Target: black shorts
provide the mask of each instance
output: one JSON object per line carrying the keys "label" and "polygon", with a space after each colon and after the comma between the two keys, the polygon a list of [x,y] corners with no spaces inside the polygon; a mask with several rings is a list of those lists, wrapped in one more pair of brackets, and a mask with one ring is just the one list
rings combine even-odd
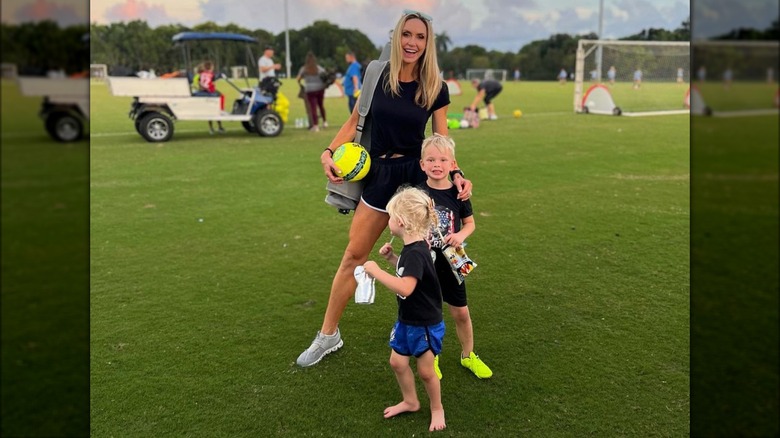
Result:
{"label": "black shorts", "polygon": [[428,178],[420,167],[420,157],[404,156],[396,158],[387,158],[371,157],[371,164],[369,172],[365,180],[365,184],[361,198],[363,202],[373,209],[386,212],[386,206],[391,197],[395,194],[399,187],[405,185],[418,186]]}
{"label": "black shorts", "polygon": [[441,286],[443,301],[454,307],[463,307],[467,306],[467,300],[465,282],[459,284],[446,257],[439,248],[435,249],[436,257],[434,263],[438,278]]}
{"label": "black shorts", "polygon": [[491,103],[491,102],[497,95],[501,93],[502,89],[503,88],[499,88],[490,92],[486,92],[484,99],[484,101],[486,105]]}

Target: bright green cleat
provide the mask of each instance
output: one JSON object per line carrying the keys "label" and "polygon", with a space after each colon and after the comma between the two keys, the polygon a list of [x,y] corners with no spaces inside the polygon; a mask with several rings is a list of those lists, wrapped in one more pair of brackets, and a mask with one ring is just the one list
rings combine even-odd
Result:
{"label": "bright green cleat", "polygon": [[[461,365],[466,368],[472,371],[477,377],[481,379],[485,379],[490,378],[493,374],[489,367],[473,352],[471,352],[469,358],[461,358]],[[435,369],[438,369],[437,365]]]}
{"label": "bright green cleat", "polygon": [[442,374],[441,371],[439,367],[439,355],[436,355],[434,359],[434,370],[439,380],[443,379],[442,378]]}

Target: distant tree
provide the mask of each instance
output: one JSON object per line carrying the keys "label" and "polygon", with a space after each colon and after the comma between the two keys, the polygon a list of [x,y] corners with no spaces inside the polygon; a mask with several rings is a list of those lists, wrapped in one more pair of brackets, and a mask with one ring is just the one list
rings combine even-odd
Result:
{"label": "distant tree", "polygon": [[437,55],[443,55],[447,53],[449,48],[452,42],[446,31],[435,36],[436,47],[437,51]]}
{"label": "distant tree", "polygon": [[686,20],[681,23],[681,27],[673,31],[676,35],[676,40],[681,41],[690,41],[691,37],[691,29],[690,16]]}

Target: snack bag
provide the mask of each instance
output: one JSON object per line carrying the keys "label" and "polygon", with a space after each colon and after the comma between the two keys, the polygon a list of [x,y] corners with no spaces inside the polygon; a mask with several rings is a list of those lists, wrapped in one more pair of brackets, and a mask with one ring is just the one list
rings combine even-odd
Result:
{"label": "snack bag", "polygon": [[474,261],[469,258],[465,252],[464,248],[462,246],[454,247],[447,245],[442,248],[442,252],[446,257],[459,284],[463,282],[465,278],[477,265]]}

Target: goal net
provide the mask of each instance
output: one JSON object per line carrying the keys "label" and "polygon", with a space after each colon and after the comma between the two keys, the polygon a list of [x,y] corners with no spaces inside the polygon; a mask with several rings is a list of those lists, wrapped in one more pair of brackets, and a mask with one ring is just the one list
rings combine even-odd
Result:
{"label": "goal net", "polygon": [[503,82],[506,81],[507,75],[507,69],[467,69],[466,74],[466,79],[470,81],[474,79],[482,80],[489,79],[495,80]]}
{"label": "goal net", "polygon": [[90,64],[90,81],[100,83],[105,82],[108,75],[108,70],[106,64]]}
{"label": "goal net", "polygon": [[778,90],[778,69],[780,65],[780,43],[776,41],[734,40],[714,40],[710,41],[694,41],[693,46],[693,82],[710,115],[743,115],[758,114],[763,110],[767,113],[777,113],[780,94]]}
{"label": "goal net", "polygon": [[2,63],[0,66],[1,73],[1,77],[5,79],[14,79],[18,77],[18,72],[17,65],[13,63]]}
{"label": "goal net", "polygon": [[[689,86],[691,73],[690,50],[690,42],[647,41],[579,40],[576,56],[574,98],[574,112],[580,112],[633,115],[644,113],[662,114],[667,113],[687,113],[685,101]],[[601,99],[593,101],[585,101],[589,90],[598,90],[597,96],[609,95],[610,99]],[[604,111],[594,111],[602,102],[614,102],[614,108],[608,108]]]}
{"label": "goal net", "polygon": [[231,66],[231,76],[233,79],[237,79],[248,78],[248,70],[246,66],[242,65],[240,66]]}

